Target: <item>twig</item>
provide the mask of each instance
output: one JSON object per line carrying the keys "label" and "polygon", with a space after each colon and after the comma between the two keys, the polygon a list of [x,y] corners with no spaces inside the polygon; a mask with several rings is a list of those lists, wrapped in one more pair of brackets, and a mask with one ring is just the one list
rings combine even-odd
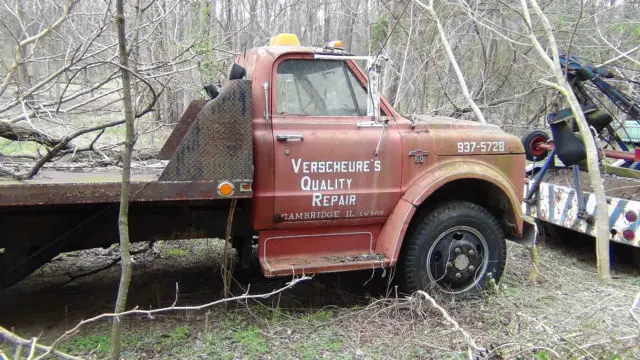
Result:
{"label": "twig", "polygon": [[[458,324],[456,320],[451,317],[446,310],[435,301],[430,295],[420,289],[416,294],[420,295],[430,302],[433,307],[438,310],[449,323],[453,325],[453,330],[461,333],[464,337],[468,345],[468,351],[470,352],[472,348],[477,351],[482,353],[486,353],[487,349],[478,346],[473,339],[470,334],[466,331]],[[473,359],[472,355],[468,354],[470,360]]]}
{"label": "twig", "polygon": [[32,360],[35,355],[37,342],[37,338],[36,337],[32,337],[31,341],[30,352],[27,358],[27,360]]}
{"label": "twig", "polygon": [[609,63],[619,59],[623,57],[628,60],[639,66],[640,66],[640,62],[628,55],[640,49],[640,46],[634,48],[625,52],[623,52],[612,44],[611,42],[607,40],[605,36],[602,33],[598,22],[597,15],[594,19],[596,29],[601,39],[610,47],[616,51],[619,55],[616,57],[605,62],[600,65],[605,65]]}
{"label": "twig", "polygon": [[[516,100],[522,97],[538,91],[545,89],[542,87],[536,87],[521,93],[487,102],[486,104],[478,105],[479,108],[488,108],[499,105],[511,101]],[[465,113],[473,111],[472,107],[466,107],[464,108],[457,108],[453,113],[453,115]]]}
{"label": "twig", "polygon": [[636,316],[635,310],[638,306],[640,303],[640,291],[639,291],[636,296],[634,301],[631,306],[629,311],[632,316],[638,323],[640,326],[640,316],[639,318],[637,314]]}
{"label": "twig", "polygon": [[574,351],[579,350],[585,351],[587,348],[595,346],[602,345],[613,342],[619,343],[619,342],[637,339],[640,335],[633,335],[629,336],[619,338],[609,339],[583,345],[567,354],[567,357],[571,355]]}
{"label": "twig", "polygon": [[[535,323],[541,327],[548,334],[554,336],[556,341],[563,341],[575,346],[575,349],[579,350],[585,353],[586,356],[595,360],[596,358],[595,356],[583,348],[579,347],[576,343],[570,341],[565,337],[564,337],[549,327],[542,323],[536,319],[521,312],[518,312],[517,315],[529,320]],[[558,358],[561,358],[558,354]]]}
{"label": "twig", "polygon": [[[42,351],[46,351],[47,354],[51,354],[51,353],[60,358],[72,360],[82,360],[82,358],[77,357],[61,352],[50,347],[38,344],[34,340],[36,339],[30,340],[24,339],[1,326],[0,327],[0,337],[5,341],[22,346],[22,345],[35,346],[38,350]],[[9,358],[3,357],[4,360]]]}

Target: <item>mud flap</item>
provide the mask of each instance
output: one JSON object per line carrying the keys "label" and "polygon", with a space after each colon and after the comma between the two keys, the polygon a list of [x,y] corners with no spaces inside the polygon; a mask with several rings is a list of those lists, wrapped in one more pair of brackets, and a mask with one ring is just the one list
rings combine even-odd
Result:
{"label": "mud flap", "polygon": [[530,248],[537,243],[538,232],[537,225],[534,218],[525,215],[523,218],[523,227],[522,236],[518,237],[511,237],[506,240],[509,240],[518,243],[528,248]]}

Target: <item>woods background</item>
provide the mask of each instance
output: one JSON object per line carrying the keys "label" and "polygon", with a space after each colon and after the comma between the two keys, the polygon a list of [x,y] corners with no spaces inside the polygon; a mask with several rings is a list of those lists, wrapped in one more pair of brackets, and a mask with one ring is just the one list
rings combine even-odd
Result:
{"label": "woods background", "polygon": [[[283,32],[296,33],[303,45],[320,45],[331,40],[342,39],[345,49],[355,54],[376,54],[383,48],[389,59],[384,68],[383,87],[387,99],[403,114],[422,113],[473,118],[438,37],[434,22],[420,7],[408,0],[237,0],[208,1],[194,0],[138,0],[125,2],[131,68],[135,73],[134,97],[138,114],[136,150],[151,155],[160,146],[190,101],[205,96],[202,85],[222,81],[235,55],[250,47],[267,45],[273,35]],[[113,126],[121,120],[121,83],[118,71],[114,5],[109,1],[1,0],[0,9],[0,137],[0,155],[38,158],[44,151],[43,145],[55,145],[61,138],[90,127],[97,129],[66,143],[59,155],[88,151],[93,160],[113,161],[108,151],[117,148],[124,140],[124,125]],[[554,90],[539,84],[551,76],[528,41],[518,1],[451,1],[436,1],[436,9],[471,92],[489,122],[502,126],[506,131],[520,135],[530,128],[544,126],[543,114],[560,105]],[[596,65],[617,58],[612,64],[621,76],[638,81],[639,62],[620,55],[640,44],[640,2],[627,0],[592,1],[558,0],[541,3],[554,28],[560,51]],[[623,91],[637,97],[640,87],[621,83]],[[10,141],[32,139],[38,143]]]}

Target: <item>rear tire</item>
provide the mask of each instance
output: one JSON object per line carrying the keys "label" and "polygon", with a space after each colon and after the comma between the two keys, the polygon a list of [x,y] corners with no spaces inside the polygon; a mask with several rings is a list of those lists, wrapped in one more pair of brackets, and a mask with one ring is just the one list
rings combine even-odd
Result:
{"label": "rear tire", "polygon": [[527,160],[532,161],[539,161],[544,160],[547,156],[549,152],[548,150],[538,150],[537,145],[541,143],[546,143],[549,139],[549,135],[545,132],[541,130],[534,130],[523,137],[521,141],[524,147],[525,155]]}
{"label": "rear tire", "polygon": [[483,293],[492,278],[497,283],[502,275],[506,261],[506,245],[503,231],[496,218],[485,209],[473,203],[465,201],[451,201],[438,206],[421,218],[411,234],[407,236],[400,259],[401,287],[406,293],[412,293],[418,290],[425,290],[433,296],[442,296],[450,298],[466,298]]}

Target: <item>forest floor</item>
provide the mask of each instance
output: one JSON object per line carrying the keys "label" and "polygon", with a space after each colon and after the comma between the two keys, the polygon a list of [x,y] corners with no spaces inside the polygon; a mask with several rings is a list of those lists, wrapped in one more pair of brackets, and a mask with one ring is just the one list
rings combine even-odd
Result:
{"label": "forest floor", "polygon": [[[463,335],[452,330],[453,326],[425,300],[417,296],[406,298],[396,294],[393,286],[388,283],[390,273],[364,271],[351,273],[318,275],[272,298],[231,303],[225,308],[221,305],[200,311],[168,312],[153,317],[133,316],[124,319],[123,359],[375,359],[467,359],[467,344]],[[564,239],[547,240],[540,246],[541,274],[537,286],[529,282],[530,263],[528,249],[510,243],[507,266],[500,285],[482,298],[457,302],[440,301],[441,305],[471,336],[478,346],[489,349],[481,358],[498,359],[640,359],[640,324],[630,315],[630,307],[640,288],[640,269],[630,258],[628,248],[614,248],[614,279],[610,284],[600,285],[596,278],[592,239],[564,234]],[[62,255],[15,286],[0,291],[0,324],[27,339],[36,335],[45,345],[81,320],[113,310],[119,270],[118,265],[93,275],[69,281],[73,277],[109,263],[118,255],[114,249],[92,249]],[[134,272],[128,306],[146,309],[170,306],[176,300],[176,283],[179,287],[178,305],[203,304],[221,298],[221,242],[214,240],[157,242],[152,250],[135,257]],[[84,358],[102,359],[107,357],[110,345],[110,321],[106,320],[87,325],[59,344],[58,349]],[[235,270],[233,294],[243,294],[248,283],[252,294],[268,292],[284,286],[289,279],[264,279],[256,261],[249,270]],[[0,348],[10,359],[16,349],[0,342]]]}

